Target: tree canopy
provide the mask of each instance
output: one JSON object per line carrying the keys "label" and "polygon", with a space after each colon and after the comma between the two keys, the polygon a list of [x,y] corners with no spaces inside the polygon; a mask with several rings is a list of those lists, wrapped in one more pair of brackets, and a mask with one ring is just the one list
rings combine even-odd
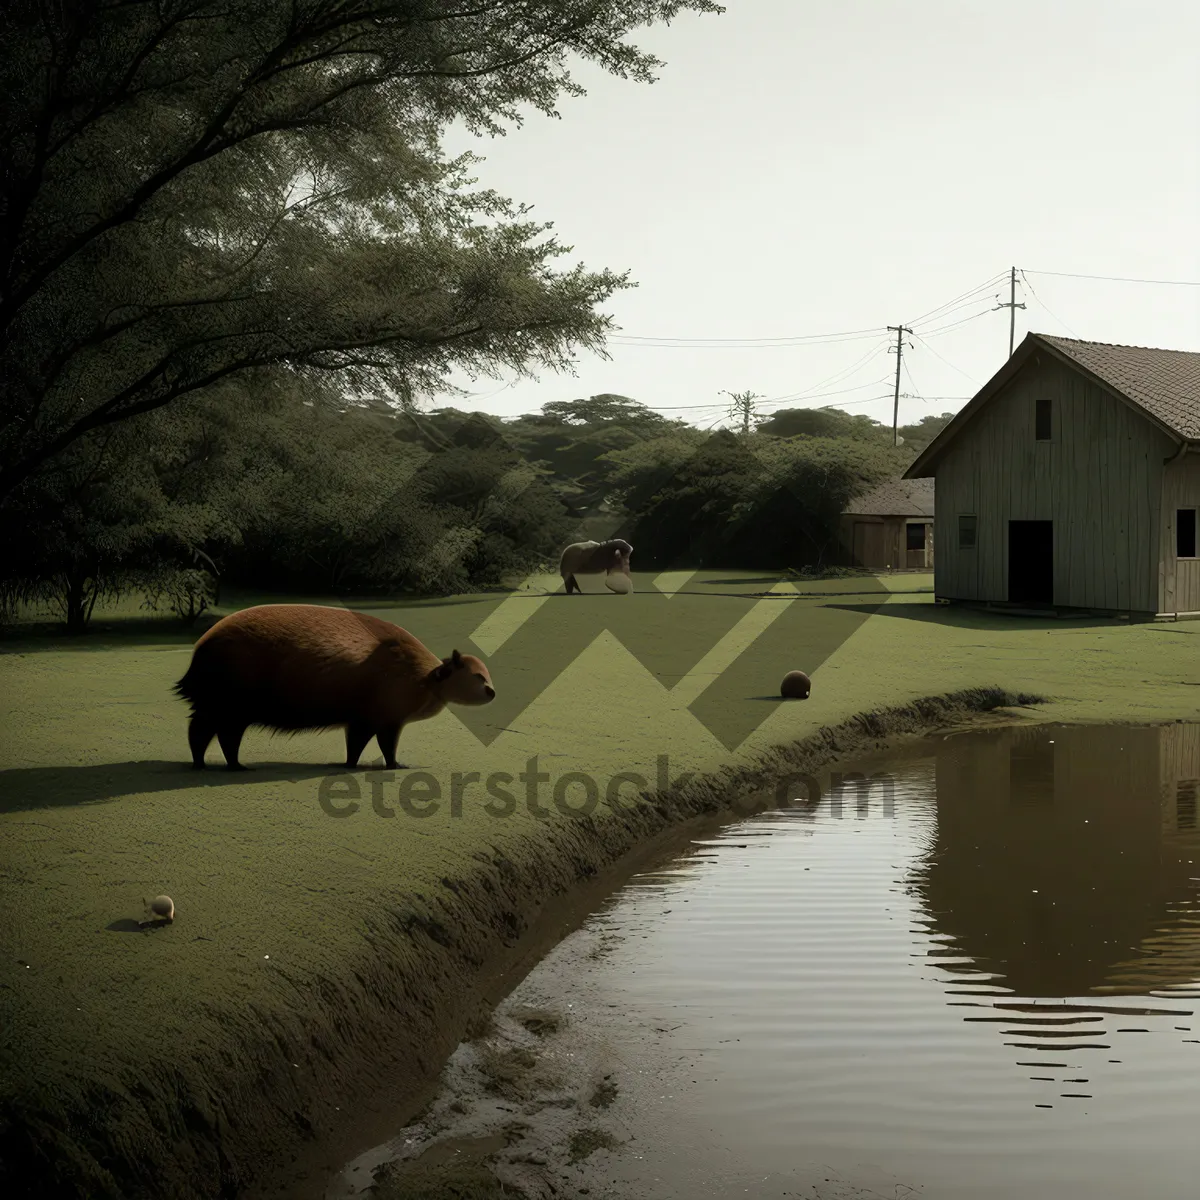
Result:
{"label": "tree canopy", "polygon": [[82,437],[235,375],[282,369],[299,376],[338,371],[345,387],[406,401],[443,386],[452,366],[485,372],[565,368],[576,347],[601,352],[609,322],[597,307],[631,281],[609,270],[553,269],[568,250],[518,204],[471,185],[471,155],[447,160],[438,140],[451,121],[496,134],[528,107],[553,115],[557,97],[583,92],[571,75],[572,60],[647,83],[661,63],[625,40],[633,30],[689,11],[723,12],[712,0],[329,0],[125,0],[117,3],[11,0],[0,8],[0,146],[0,378],[0,504],[35,471]]}
{"label": "tree canopy", "polygon": [[450,124],[498,135],[530,109],[554,116],[558,98],[584,92],[571,72],[584,63],[624,78],[651,83],[661,63],[628,41],[635,30],[690,12],[723,13],[713,0],[355,0],[9,0],[0,10],[0,477],[0,611],[48,600],[78,632],[100,598],[136,591],[192,620],[225,581],[322,595],[360,589],[438,594],[500,585],[553,564],[566,540],[625,532],[645,565],[687,562],[768,567],[826,563],[847,500],[905,463],[950,417],[928,417],[901,430],[907,444],[893,449],[890,427],[843,410],[778,410],[745,435],[707,433],[615,392],[555,401],[514,419],[417,403],[446,393],[452,369],[491,376],[568,369],[578,349],[606,355],[604,302],[633,284],[627,273],[561,265],[571,250],[521,204],[476,185],[473,154],[448,157],[442,145]]}

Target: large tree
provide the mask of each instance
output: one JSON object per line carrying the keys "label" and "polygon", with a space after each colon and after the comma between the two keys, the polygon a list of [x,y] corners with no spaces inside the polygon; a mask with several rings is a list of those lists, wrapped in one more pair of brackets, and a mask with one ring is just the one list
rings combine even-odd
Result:
{"label": "large tree", "polygon": [[630,281],[610,271],[552,270],[553,259],[568,251],[518,207],[489,191],[471,190],[470,155],[448,161],[438,141],[451,122],[497,134],[527,106],[552,115],[558,96],[583,92],[570,73],[572,60],[591,62],[621,77],[651,82],[661,62],[625,41],[631,30],[681,13],[725,11],[708,0],[78,0],[6,0],[0,17],[0,502],[41,466],[86,435],[239,373],[277,369],[343,373],[348,386],[404,400],[442,385],[452,365],[486,373],[565,368],[575,348],[602,351],[608,321],[596,307]]}

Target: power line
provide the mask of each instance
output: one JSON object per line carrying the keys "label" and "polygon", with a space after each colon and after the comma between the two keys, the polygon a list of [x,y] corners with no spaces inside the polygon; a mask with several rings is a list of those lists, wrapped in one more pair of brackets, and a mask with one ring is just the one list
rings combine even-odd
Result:
{"label": "power line", "polygon": [[992,307],[980,311],[945,326],[941,326],[936,329],[926,331],[921,336],[924,338],[939,336],[961,326],[971,322],[996,310]]}
{"label": "power line", "polygon": [[[788,347],[829,344],[860,340],[878,335],[882,331],[878,326],[862,329],[803,335],[739,338],[700,338],[615,334],[607,340],[616,345],[699,349]],[[1012,268],[1006,272],[1000,272],[906,323],[911,330],[934,319],[942,320],[981,298],[982,294],[1007,277],[1013,289],[1017,270],[1028,284],[1027,274],[1169,286],[1185,286],[1200,287],[1200,281],[1151,279]],[[1015,292],[1010,291],[1010,302],[999,307],[1008,307],[1015,304]],[[1015,325],[1015,311],[1010,313],[1010,333]],[[955,326],[946,326],[927,334],[946,331]],[[967,318],[973,320],[983,313]]]}
{"label": "power line", "polygon": [[927,312],[920,317],[908,322],[911,327],[920,326],[932,321],[940,320],[957,310],[979,300],[1002,280],[1002,276],[998,274]]}
{"label": "power line", "polygon": [[[963,303],[953,306],[930,320],[939,322],[955,318],[961,312],[986,299],[985,293],[980,292]],[[912,325],[912,329],[921,328],[930,333],[926,324],[920,323]],[[955,323],[952,319],[951,326]]]}
{"label": "power line", "polygon": [[853,375],[855,371],[885,351],[888,345],[887,341],[882,341],[848,367],[843,368],[801,392],[789,394],[768,399],[765,403],[772,403],[778,401],[800,400],[818,394],[818,389],[833,383],[840,382]]}
{"label": "power line", "polygon": [[1095,280],[1103,280],[1169,286],[1187,286],[1200,287],[1200,281],[1174,280],[1159,280],[1128,277],[1117,277],[1102,275],[1093,275],[1026,269],[1021,269],[1021,274],[1031,273],[1041,275],[1066,277]]}
{"label": "power line", "polygon": [[863,398],[856,400],[845,401],[838,405],[832,404],[819,406],[820,410],[827,411],[833,409],[843,408],[849,405],[865,403],[869,403],[892,398],[892,393],[882,393],[875,396]]}
{"label": "power line", "polygon": [[[894,444],[898,444],[898,406],[899,400],[903,394],[899,392],[898,379],[897,384],[896,394],[894,402],[895,406],[894,419]],[[920,394],[907,362],[903,364],[904,374],[908,379],[916,394],[915,398],[923,399]]]}
{"label": "power line", "polygon": [[914,334],[934,355],[953,369],[957,371],[975,385],[975,381],[964,371],[948,360],[943,356],[933,347],[919,334]]}
{"label": "power line", "polygon": [[1023,280],[1030,289],[1031,295],[1047,313],[1073,336],[1078,337],[1078,335],[1068,324],[1051,311],[1038,294],[1026,277],[1026,273],[1023,269],[1021,272]]}
{"label": "power line", "polygon": [[808,392],[797,395],[780,397],[763,401],[759,407],[765,407],[769,405],[794,402],[800,400],[823,398],[830,396],[843,395],[848,394],[885,383],[887,379],[881,379],[847,388],[817,393]]}
{"label": "power line", "polygon": [[[884,332],[879,326],[854,330],[778,337],[728,338],[695,338],[623,334],[614,334],[607,341],[623,345],[649,345],[676,348],[712,348],[741,347],[760,348],[814,344],[833,344],[844,341],[860,340]],[[947,301],[908,323],[918,325],[936,316],[941,319],[966,306],[1002,279],[1006,273],[1000,271],[988,279]]]}
{"label": "power line", "polygon": [[718,338],[655,337],[635,335],[614,335],[606,340],[620,344],[689,348],[749,348],[789,347],[803,345],[834,344],[839,342],[861,340],[867,337],[877,337],[883,331],[878,327],[824,334],[794,335],[788,337]]}
{"label": "power line", "polygon": [[943,311],[963,302],[979,293],[988,290],[1003,278],[1004,273],[1000,272],[990,277],[981,284],[977,285],[949,301],[908,322],[909,326],[915,326],[924,322],[938,314],[946,315]]}

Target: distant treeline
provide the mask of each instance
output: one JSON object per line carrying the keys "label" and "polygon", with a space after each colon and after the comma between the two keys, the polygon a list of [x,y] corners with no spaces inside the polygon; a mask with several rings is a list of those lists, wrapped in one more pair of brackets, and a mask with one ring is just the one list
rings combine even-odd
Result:
{"label": "distant treeline", "polygon": [[614,394],[544,405],[542,412],[508,420],[444,407],[426,414],[378,403],[349,405],[337,393],[289,387],[270,376],[253,391],[242,382],[192,397],[77,441],[50,469],[34,476],[7,505],[1,587],[9,611],[23,602],[50,603],[73,632],[85,630],[97,600],[140,592],[149,605],[191,618],[218,599],[222,584],[299,593],[450,593],[508,587],[533,570],[553,566],[563,545],[578,538],[624,536],[642,569],[692,565],[777,569],[827,564],[835,550],[839,515],[853,496],[905,467],[950,414],[904,428],[904,446],[893,448],[890,427],[836,410],[787,410],[772,414],[747,435],[703,431]]}
{"label": "distant treeline", "polygon": [[521,5],[397,5],[386,0],[296,5],[292,0],[0,4],[0,142],[0,618],[32,603],[56,605],[70,630],[84,630],[99,599],[130,593],[192,618],[229,583],[310,594],[372,590],[430,594],[498,587],[550,562],[570,539],[624,532],[641,567],[689,562],[791,566],[827,559],[838,512],[853,492],[900,468],[931,426],[923,422],[900,451],[876,422],[836,412],[779,411],[748,436],[708,435],[616,395],[555,404],[511,422],[447,409],[421,415],[414,397],[438,394],[453,373],[557,372],[606,344],[609,299],[635,284],[626,273],[561,262],[572,250],[527,205],[478,184],[472,155],[446,152],[451,127],[499,134],[526,109],[553,115],[562,95],[582,95],[576,63],[645,84],[665,65],[632,39],[685,13],[717,15],[713,0],[522,0]]}

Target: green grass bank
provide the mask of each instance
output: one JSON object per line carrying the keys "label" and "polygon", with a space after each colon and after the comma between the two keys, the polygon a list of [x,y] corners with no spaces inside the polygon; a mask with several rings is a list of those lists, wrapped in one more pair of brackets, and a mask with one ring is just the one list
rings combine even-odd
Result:
{"label": "green grass bank", "polygon": [[[331,1144],[349,1147],[418,1096],[454,1047],[530,963],[531,939],[581,885],[596,880],[662,832],[788,773],[812,771],[888,740],[1040,697],[1037,714],[1054,720],[1147,721],[1197,717],[1196,624],[1150,625],[1005,617],[935,606],[926,576],[834,580],[778,590],[746,573],[703,572],[657,580],[636,574],[637,594],[545,595],[537,582],[515,596],[468,596],[404,606],[347,602],[403,624],[439,654],[472,649],[488,661],[500,696],[484,710],[448,712],[403,732],[400,761],[436,780],[437,803],[398,793],[407,772],[383,780],[374,746],[354,773],[330,769],[343,753],[339,732],[278,739],[252,729],[242,745],[249,774],[224,773],[215,744],[204,775],[187,770],[186,707],[169,693],[186,666],[195,632],[117,612],[99,615],[94,633],[72,642],[45,629],[20,630],[0,641],[0,882],[0,1151],[6,1195],[212,1198],[267,1191]],[[584,816],[554,806],[553,787],[574,771],[595,780],[600,801]],[[138,930],[142,900],[163,891],[176,900],[174,924]],[[783,673],[796,667],[813,675],[812,698],[785,704],[773,699]],[[531,808],[518,777],[533,756],[548,778]],[[510,775],[511,812],[478,783],[499,771]],[[612,803],[604,800],[610,780],[621,772],[642,776]],[[583,803],[578,779],[568,804]]]}

